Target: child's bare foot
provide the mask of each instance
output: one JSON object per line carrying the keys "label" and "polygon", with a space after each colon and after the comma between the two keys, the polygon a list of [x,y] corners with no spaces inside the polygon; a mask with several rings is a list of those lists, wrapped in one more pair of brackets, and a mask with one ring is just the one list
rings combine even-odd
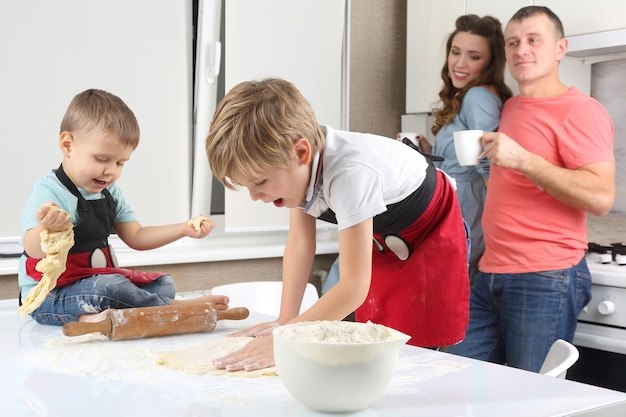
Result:
{"label": "child's bare foot", "polygon": [[204,296],[182,300],[173,300],[171,304],[179,304],[202,303],[208,303],[212,304],[215,309],[220,310],[224,310],[228,309],[228,304],[229,300],[227,296],[219,295],[206,295]]}
{"label": "child's bare foot", "polygon": [[98,322],[103,320],[106,318],[107,314],[110,309],[107,309],[99,313],[84,314],[79,317],[79,321],[82,322]]}

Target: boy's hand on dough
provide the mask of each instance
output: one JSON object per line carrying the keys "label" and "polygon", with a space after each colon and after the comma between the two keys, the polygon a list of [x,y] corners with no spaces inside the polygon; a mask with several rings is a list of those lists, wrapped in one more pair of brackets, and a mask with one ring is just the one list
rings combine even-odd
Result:
{"label": "boy's hand on dough", "polygon": [[249,342],[242,348],[232,352],[226,356],[214,359],[213,363],[216,368],[220,369],[224,369],[228,371],[252,371],[274,366],[273,347],[273,340],[271,336],[266,338],[254,339]]}

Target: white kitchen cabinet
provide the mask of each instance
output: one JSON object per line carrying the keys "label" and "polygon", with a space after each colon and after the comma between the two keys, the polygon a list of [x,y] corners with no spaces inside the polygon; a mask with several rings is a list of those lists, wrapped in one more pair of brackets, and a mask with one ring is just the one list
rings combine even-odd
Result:
{"label": "white kitchen cabinet", "polygon": [[623,17],[626,13],[626,3],[622,0],[596,0],[592,2],[588,0],[508,0],[504,2],[500,0],[467,0],[465,12],[480,15],[488,14],[500,19],[504,27],[513,14],[522,7],[533,4],[546,6],[556,13],[563,22],[566,36],[626,28],[626,21]]}
{"label": "white kitchen cabinet", "polygon": [[626,3],[622,0],[545,0],[540,3],[550,8],[553,12],[557,14],[563,23],[566,36],[605,31],[626,28]]}
{"label": "white kitchen cabinet", "polygon": [[406,113],[426,113],[430,112],[432,105],[438,101],[438,94],[442,84],[440,73],[445,57],[445,45],[448,35],[453,31],[455,20],[465,12],[465,0],[440,0],[435,2],[419,0],[407,0],[407,66],[406,89]]}
{"label": "white kitchen cabinet", "polygon": [[[490,15],[499,19],[504,27],[512,15],[523,6],[531,5],[533,0],[511,0],[504,2],[500,0],[445,0],[434,2],[429,2],[418,0],[407,0],[407,58],[406,113],[427,113],[431,111],[432,105],[438,101],[438,94],[442,84],[440,73],[445,57],[445,43],[449,34],[454,30],[454,23],[459,16],[465,14]],[[507,70],[506,75],[507,84],[517,93],[517,85],[510,77]]]}
{"label": "white kitchen cabinet", "polygon": [[513,14],[523,7],[526,6],[532,5],[533,1],[531,0],[509,0],[505,1],[499,0],[466,0],[466,14],[475,14],[480,16],[489,15],[499,19],[504,29],[509,20]]}
{"label": "white kitchen cabinet", "polygon": [[[239,82],[270,77],[284,78],[294,83],[311,104],[320,123],[342,128],[342,118],[345,113],[345,103],[343,78],[345,49],[343,45],[346,21],[344,1],[328,0],[312,2],[305,0],[274,0],[270,1],[248,0],[225,2],[225,91],[229,90]],[[235,191],[227,189],[225,193],[225,229],[229,232],[247,232],[284,230],[288,229],[289,209],[279,210],[271,204],[251,200],[246,188]],[[319,23],[323,22],[323,31]]]}

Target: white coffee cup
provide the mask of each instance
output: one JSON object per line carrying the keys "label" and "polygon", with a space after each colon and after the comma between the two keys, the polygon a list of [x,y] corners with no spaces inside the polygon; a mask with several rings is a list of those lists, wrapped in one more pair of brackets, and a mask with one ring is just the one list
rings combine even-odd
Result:
{"label": "white coffee cup", "polygon": [[454,139],[454,146],[457,158],[461,166],[467,166],[478,165],[482,152],[482,145],[480,139],[483,134],[483,130],[466,130],[462,131],[457,131],[453,133]]}
{"label": "white coffee cup", "polygon": [[402,141],[405,137],[411,140],[415,145],[419,145],[417,138],[418,134],[417,132],[402,132],[401,131],[399,140]]}

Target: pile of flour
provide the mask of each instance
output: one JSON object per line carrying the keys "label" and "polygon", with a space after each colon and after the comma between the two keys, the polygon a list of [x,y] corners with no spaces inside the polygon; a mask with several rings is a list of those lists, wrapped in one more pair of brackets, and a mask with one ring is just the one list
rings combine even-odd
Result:
{"label": "pile of flour", "polygon": [[394,333],[388,328],[382,325],[375,324],[371,322],[361,323],[342,321],[316,321],[314,322],[304,322],[280,327],[275,330],[287,339],[312,342],[317,342],[333,344],[359,344],[377,342],[388,340],[394,337]]}

